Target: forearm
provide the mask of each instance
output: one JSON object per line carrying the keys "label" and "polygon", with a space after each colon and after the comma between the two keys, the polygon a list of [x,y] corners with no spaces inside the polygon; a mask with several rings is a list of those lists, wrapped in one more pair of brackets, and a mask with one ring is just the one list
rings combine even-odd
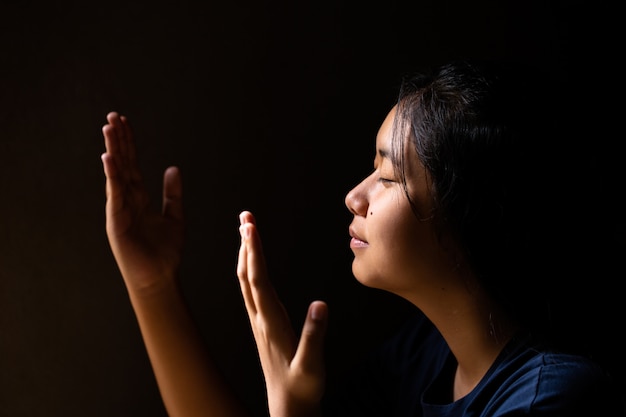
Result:
{"label": "forearm", "polygon": [[130,293],[131,302],[139,324],[143,338],[164,403],[170,417],[242,417],[246,414],[206,351],[204,344],[178,288],[173,284],[170,288],[145,296]]}

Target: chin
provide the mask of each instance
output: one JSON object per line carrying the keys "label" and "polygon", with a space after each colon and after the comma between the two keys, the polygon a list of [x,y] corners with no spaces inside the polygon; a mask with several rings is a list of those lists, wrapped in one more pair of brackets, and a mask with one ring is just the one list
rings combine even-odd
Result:
{"label": "chin", "polygon": [[[382,284],[384,280],[378,275],[374,275],[365,272],[353,263],[352,270],[353,275],[358,282],[363,285],[367,287],[378,289],[384,289]],[[369,268],[365,268],[366,270]]]}

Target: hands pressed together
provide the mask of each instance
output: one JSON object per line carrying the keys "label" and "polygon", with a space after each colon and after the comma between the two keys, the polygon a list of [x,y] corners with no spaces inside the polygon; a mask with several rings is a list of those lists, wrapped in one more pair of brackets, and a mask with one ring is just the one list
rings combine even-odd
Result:
{"label": "hands pressed together", "polygon": [[[222,382],[190,319],[177,285],[177,271],[181,261],[184,225],[182,198],[182,179],[177,167],[169,167],[164,173],[161,211],[152,210],[139,170],[131,128],[126,118],[112,111],[107,116],[107,123],[103,128],[106,151],[102,156],[106,185],[106,229],[111,248],[128,290],[142,333],[165,405],[171,417],[197,415],[226,416],[245,415],[233,396]],[[238,257],[237,274],[265,378],[270,416],[320,416],[319,404],[324,391],[325,371],[323,356],[323,345],[327,322],[327,305],[317,300],[311,303],[299,340],[291,326],[291,322],[268,277],[261,241],[254,216],[248,210],[240,213],[241,244]]]}

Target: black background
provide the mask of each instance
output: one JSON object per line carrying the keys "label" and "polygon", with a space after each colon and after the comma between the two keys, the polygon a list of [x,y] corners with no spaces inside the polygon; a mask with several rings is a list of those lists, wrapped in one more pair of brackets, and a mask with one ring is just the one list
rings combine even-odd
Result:
{"label": "black background", "polygon": [[[376,130],[393,103],[399,79],[405,73],[459,57],[505,57],[535,63],[570,79],[574,88],[610,91],[620,80],[610,73],[620,51],[612,48],[611,13],[590,2],[520,2],[439,0],[366,2],[324,0],[211,2],[195,0],[174,2],[158,1],[59,2],[3,1],[0,16],[0,417],[87,416],[166,416],[127,297],[104,232],[104,180],[99,155],[104,151],[101,129],[108,111],[116,110],[128,116],[134,128],[146,181],[157,206],[163,169],[178,164],[183,174],[188,231],[181,278],[193,313],[216,360],[245,402],[262,415],[264,406],[263,384],[235,274],[239,211],[249,209],[256,213],[273,279],[297,328],[310,301],[320,297],[329,302],[331,317],[328,339],[329,382],[363,350],[392,330],[408,307],[399,299],[359,286],[351,276],[347,228],[351,218],[342,201],[346,192],[371,170]],[[610,105],[603,95],[593,116],[608,118]]]}

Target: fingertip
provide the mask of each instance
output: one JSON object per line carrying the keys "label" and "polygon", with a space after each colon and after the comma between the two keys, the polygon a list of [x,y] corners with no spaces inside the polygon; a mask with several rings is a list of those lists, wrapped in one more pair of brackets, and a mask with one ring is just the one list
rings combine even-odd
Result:
{"label": "fingertip", "polygon": [[309,312],[311,319],[318,322],[325,321],[328,315],[328,308],[326,303],[322,301],[315,301],[311,303],[309,308]]}
{"label": "fingertip", "polygon": [[253,216],[251,212],[247,210],[243,210],[239,215],[239,220],[241,225],[248,223],[253,223]]}
{"label": "fingertip", "polygon": [[165,173],[167,175],[178,175],[180,174],[180,170],[178,166],[170,166],[166,168]]}
{"label": "fingertip", "polygon": [[101,154],[101,160],[105,175],[107,178],[112,179],[115,175],[115,168],[112,155],[109,155],[111,154],[105,152]]}
{"label": "fingertip", "polygon": [[113,157],[110,153],[106,152],[105,152],[101,154],[101,160],[105,165],[109,165],[112,164],[113,158]]}
{"label": "fingertip", "polygon": [[298,351],[302,364],[306,368],[314,370],[318,368],[323,359],[323,346],[326,332],[328,325],[328,309],[326,303],[322,301],[313,301],[309,306],[307,317],[303,326]]}

